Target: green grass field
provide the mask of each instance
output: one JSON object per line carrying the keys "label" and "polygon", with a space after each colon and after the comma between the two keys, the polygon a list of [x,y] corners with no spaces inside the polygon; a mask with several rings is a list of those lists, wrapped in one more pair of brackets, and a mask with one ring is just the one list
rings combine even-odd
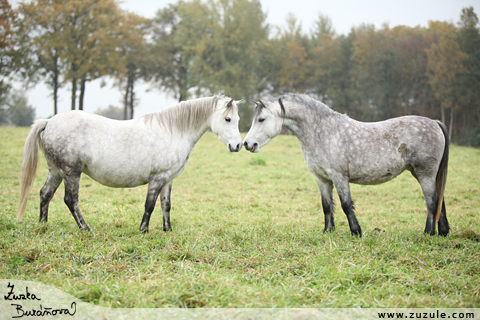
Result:
{"label": "green grass field", "polygon": [[146,188],[115,189],[102,186],[84,175],[80,186],[80,205],[83,215],[93,232],[81,232],[63,201],[63,184],[51,202],[48,225],[39,225],[39,191],[47,176],[46,161],[41,153],[37,175],[27,207],[25,220],[20,223],[15,218],[19,189],[19,178],[23,145],[29,129],[1,127],[0,135],[0,278],[5,279],[32,280],[52,285],[87,302],[108,307],[365,307],[480,307],[480,150],[451,145],[449,168],[445,199],[451,232],[447,238],[423,235],[426,211],[420,186],[408,172],[392,181],[378,186],[351,186],[357,210],[357,217],[364,232],[362,239],[350,236],[347,219],[338,205],[336,212],[336,232],[322,235],[324,221],[319,192],[314,179],[305,167],[298,140],[293,136],[278,136],[257,154],[227,152],[227,148],[211,133],[207,133],[195,147],[186,170],[173,184],[171,213],[173,232],[163,233],[160,205],[155,209],[150,224],[150,233],[144,234],[138,230],[143,213]]}

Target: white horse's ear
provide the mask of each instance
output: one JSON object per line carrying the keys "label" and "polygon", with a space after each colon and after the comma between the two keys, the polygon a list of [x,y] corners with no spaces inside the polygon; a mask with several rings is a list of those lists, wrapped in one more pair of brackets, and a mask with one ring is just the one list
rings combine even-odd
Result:
{"label": "white horse's ear", "polygon": [[226,106],[227,108],[232,107],[232,103],[234,102],[234,99],[231,99],[227,104]]}
{"label": "white horse's ear", "polygon": [[237,105],[246,102],[242,99],[240,100],[235,100],[235,101]]}

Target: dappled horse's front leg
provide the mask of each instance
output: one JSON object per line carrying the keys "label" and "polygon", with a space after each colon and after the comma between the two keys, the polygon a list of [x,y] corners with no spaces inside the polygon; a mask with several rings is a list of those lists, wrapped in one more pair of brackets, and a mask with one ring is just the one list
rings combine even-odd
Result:
{"label": "dappled horse's front leg", "polygon": [[[155,177],[151,177],[148,185],[148,189],[147,196],[145,204],[145,210],[140,227],[140,231],[148,232],[150,218],[153,211],[155,207],[156,202],[160,193],[166,184],[166,179],[158,176],[153,176]],[[168,218],[168,225],[170,224]],[[164,222],[164,228],[165,226],[165,220]]]}
{"label": "dappled horse's front leg", "polygon": [[40,216],[39,221],[46,223],[48,220],[48,210],[49,204],[62,180],[62,178],[57,170],[50,168],[48,176],[46,181],[44,185],[40,191],[40,200],[41,198],[40,207]]}
{"label": "dappled horse's front leg", "polygon": [[349,184],[348,179],[343,177],[334,181],[335,187],[339,196],[342,208],[347,217],[347,218],[352,235],[361,237],[362,235],[361,227],[359,226],[354,210],[354,205],[351,196]]}
{"label": "dappled horse's front leg", "polygon": [[78,196],[79,192],[79,188],[80,178],[82,171],[81,167],[73,169],[63,170],[69,172],[69,174],[64,176],[63,177],[65,188],[65,193],[64,200],[66,204],[73,216],[79,228],[83,230],[90,231],[90,229],[83,218],[80,211],[79,206],[79,198]]}
{"label": "dappled horse's front leg", "polygon": [[325,227],[323,233],[336,230],[335,229],[333,212],[334,210],[334,206],[332,192],[333,194],[333,184],[331,181],[325,180],[321,178],[317,178],[317,183],[320,190],[322,202],[322,206],[324,214],[325,220]]}

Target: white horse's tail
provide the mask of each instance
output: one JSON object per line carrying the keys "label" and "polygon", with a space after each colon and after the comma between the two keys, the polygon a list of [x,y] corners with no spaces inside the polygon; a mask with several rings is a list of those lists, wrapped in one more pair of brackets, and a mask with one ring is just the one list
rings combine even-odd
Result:
{"label": "white horse's tail", "polygon": [[17,215],[17,219],[21,221],[23,219],[29,194],[35,177],[38,159],[38,145],[42,147],[40,135],[47,125],[48,120],[41,119],[36,121],[35,121],[25,143],[20,178],[21,187]]}
{"label": "white horse's tail", "polygon": [[436,216],[436,222],[439,222],[440,214],[442,209],[444,194],[446,183],[448,166],[449,148],[449,138],[447,129],[445,125],[441,122],[437,121],[444,135],[445,141],[444,151],[437,174],[436,179],[436,189],[438,197],[438,202]]}

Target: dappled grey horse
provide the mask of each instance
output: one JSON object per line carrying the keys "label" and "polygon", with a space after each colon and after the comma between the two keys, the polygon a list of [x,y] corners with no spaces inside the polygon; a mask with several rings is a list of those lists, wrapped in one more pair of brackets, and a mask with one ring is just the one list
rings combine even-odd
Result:
{"label": "dappled grey horse", "polygon": [[265,102],[257,100],[252,125],[244,141],[245,148],[252,152],[256,152],[281,132],[282,126],[286,127],[299,139],[306,164],[311,173],[315,176],[321,193],[325,222],[324,232],[334,230],[333,205],[332,191],[334,186],[339,196],[342,208],[346,215],[352,235],[361,235],[361,229],[356,218],[350,192],[349,182],[365,185],[378,184],[391,180],[405,170],[410,171],[420,184],[424,195],[428,211],[424,232],[434,236],[436,232],[436,222],[438,222],[438,233],[444,237],[449,233],[449,227],[443,198],[447,174],[449,143],[446,128],[441,122],[418,116],[405,116],[374,123],[359,122],[334,111],[324,104],[305,95],[287,94],[274,101]]}
{"label": "dappled grey horse", "polygon": [[48,177],[40,193],[40,222],[47,222],[49,204],[57,188],[63,180],[65,187],[65,202],[81,230],[90,230],[80,213],[78,196],[80,176],[82,172],[104,185],[112,187],[132,187],[148,184],[148,190],[143,218],[139,230],[148,232],[150,217],[160,194],[163,214],[163,231],[171,230],[170,217],[170,196],[173,180],[182,173],[186,166],[194,146],[207,130],[211,129],[228,148],[232,152],[238,152],[243,145],[238,128],[238,102],[223,95],[186,101],[135,120],[121,121],[108,119],[101,116],[80,111],[72,111],[59,114],[48,120],[36,120],[25,142],[21,174],[21,190],[17,218],[23,219],[29,192],[34,179],[37,165],[37,142],[43,150],[49,169]]}

